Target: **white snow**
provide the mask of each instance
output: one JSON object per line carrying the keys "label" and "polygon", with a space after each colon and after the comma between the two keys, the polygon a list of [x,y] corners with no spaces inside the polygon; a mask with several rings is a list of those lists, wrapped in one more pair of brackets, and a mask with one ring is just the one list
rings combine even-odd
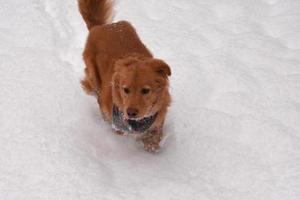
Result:
{"label": "white snow", "polygon": [[119,0],[116,5],[116,20],[128,20],[134,25],[143,41],[158,58],[165,59],[172,68],[171,89],[173,103],[167,118],[165,131],[168,135],[162,153],[152,155],[146,152],[133,139],[112,134],[111,126],[102,120],[96,100],[85,94],[80,87],[79,81],[83,74],[83,65],[81,54],[87,34],[87,30],[77,10],[76,1],[46,0],[0,0],[0,200],[11,200],[60,199],[64,200],[133,199],[166,199],[261,200],[300,200],[300,4],[300,0],[183,0],[163,1]]}

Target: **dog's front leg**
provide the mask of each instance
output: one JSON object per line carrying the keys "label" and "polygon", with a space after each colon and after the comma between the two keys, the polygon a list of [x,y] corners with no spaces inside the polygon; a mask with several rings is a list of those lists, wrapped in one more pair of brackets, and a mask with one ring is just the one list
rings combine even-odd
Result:
{"label": "dog's front leg", "polygon": [[148,131],[146,135],[142,138],[142,141],[144,145],[144,149],[149,152],[157,152],[160,148],[160,141],[161,141],[163,136],[162,129],[163,128],[159,127]]}

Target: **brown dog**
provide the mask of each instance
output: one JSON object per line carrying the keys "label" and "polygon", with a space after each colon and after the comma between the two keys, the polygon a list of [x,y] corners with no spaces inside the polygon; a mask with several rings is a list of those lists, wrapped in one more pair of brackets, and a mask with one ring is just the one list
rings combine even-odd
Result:
{"label": "brown dog", "polygon": [[83,56],[86,65],[85,72],[86,76],[81,82],[83,87],[88,94],[96,93],[100,108],[106,119],[112,123],[114,128],[119,134],[128,133],[133,133],[140,134],[144,144],[144,148],[148,151],[155,151],[159,149],[159,144],[162,138],[162,128],[167,110],[171,100],[168,90],[168,78],[171,74],[170,68],[164,61],[154,58],[150,52],[140,40],[135,30],[129,22],[123,21],[111,24],[107,24],[108,20],[111,16],[112,5],[110,1],[106,0],[78,0],[80,13],[85,21],[89,30],[89,34]]}

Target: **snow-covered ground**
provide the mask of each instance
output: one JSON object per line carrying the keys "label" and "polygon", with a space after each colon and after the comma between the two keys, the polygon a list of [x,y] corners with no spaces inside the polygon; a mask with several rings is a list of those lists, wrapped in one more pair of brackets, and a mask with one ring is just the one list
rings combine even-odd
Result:
{"label": "snow-covered ground", "polygon": [[124,19],[133,23],[143,41],[157,57],[164,59],[172,66],[171,89],[173,100],[164,130],[168,135],[163,151],[155,155],[143,151],[142,147],[131,138],[114,135],[109,124],[102,120],[95,98],[84,94],[78,83],[84,71],[81,55],[87,33],[86,27],[79,14],[75,0],[0,0],[0,200],[7,200],[78,200],[150,199],[227,200],[300,200],[300,0],[172,0],[168,1],[146,0],[117,0],[115,20]]}

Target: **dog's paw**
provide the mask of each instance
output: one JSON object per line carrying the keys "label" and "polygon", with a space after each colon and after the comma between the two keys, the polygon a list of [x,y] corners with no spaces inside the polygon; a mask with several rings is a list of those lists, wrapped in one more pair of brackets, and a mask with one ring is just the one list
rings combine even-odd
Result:
{"label": "dog's paw", "polygon": [[159,144],[155,143],[144,143],[144,149],[149,152],[151,153],[155,153],[159,152],[160,148]]}
{"label": "dog's paw", "polygon": [[117,135],[121,135],[122,136],[126,134],[122,131],[118,130],[117,130],[115,132]]}

